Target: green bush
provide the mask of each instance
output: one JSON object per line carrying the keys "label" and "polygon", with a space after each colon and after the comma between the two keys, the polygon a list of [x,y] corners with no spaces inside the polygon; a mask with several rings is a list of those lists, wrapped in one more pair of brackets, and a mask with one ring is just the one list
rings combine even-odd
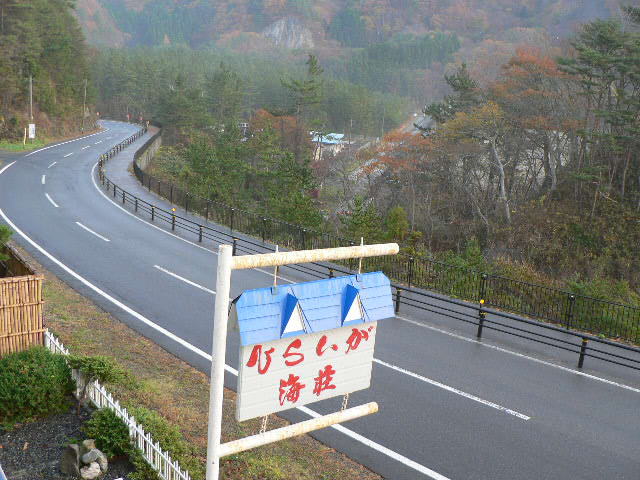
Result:
{"label": "green bush", "polygon": [[128,474],[127,478],[131,480],[160,480],[160,477],[156,471],[148,463],[143,456],[142,452],[138,449],[133,449],[129,456],[129,459],[135,468],[135,472]]}
{"label": "green bush", "polygon": [[0,225],[0,261],[5,261],[9,259],[9,257],[2,253],[3,246],[7,243],[11,236],[13,232],[8,227],[4,225]]}
{"label": "green bush", "polygon": [[126,455],[131,453],[132,448],[130,444],[129,430],[126,424],[111,410],[107,408],[103,408],[93,412],[92,416],[82,427],[84,433],[89,437],[95,439],[97,448],[110,457]]}
{"label": "green bush", "polygon": [[70,395],[74,387],[71,377],[71,372],[63,357],[52,353],[44,347],[34,347],[26,351],[8,355],[0,359],[0,423],[9,424],[66,410],[69,406]]}
{"label": "green bush", "polygon": [[185,440],[178,427],[170,423],[157,413],[144,407],[134,407],[129,410],[139,424],[143,426],[145,430],[151,434],[154,440],[158,442],[164,450],[168,451],[171,456],[174,460],[178,460],[182,468],[188,470],[193,478],[204,478],[204,469],[202,463],[198,460],[197,452],[191,443]]}

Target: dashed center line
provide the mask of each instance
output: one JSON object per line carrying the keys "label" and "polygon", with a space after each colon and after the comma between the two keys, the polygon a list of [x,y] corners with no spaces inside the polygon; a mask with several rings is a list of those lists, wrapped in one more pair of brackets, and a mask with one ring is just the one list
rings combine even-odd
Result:
{"label": "dashed center line", "polygon": [[41,180],[42,185],[45,185],[46,181],[46,175],[42,175]]}
{"label": "dashed center line", "polygon": [[171,276],[188,284],[197,288],[215,296],[216,292],[196,283],[189,280],[166,269],[157,265],[154,265],[154,269],[155,268]]}
{"label": "dashed center line", "polygon": [[52,167],[57,164],[57,161],[55,161],[52,163],[47,167],[48,169]]}
{"label": "dashed center line", "polygon": [[66,158],[74,154],[72,153],[74,152],[70,153],[66,155],[64,155],[64,158]]}
{"label": "dashed center line", "polygon": [[48,200],[55,208],[59,208],[59,205],[52,199],[48,193],[45,193],[45,195]]}
{"label": "dashed center line", "polygon": [[95,141],[95,145],[97,145],[103,142],[102,141],[101,139],[100,141],[96,142]]}
{"label": "dashed center line", "polygon": [[110,240],[103,236],[97,233],[79,222],[75,222],[76,224],[85,230],[97,237],[106,242],[110,242]]}
{"label": "dashed center line", "polygon": [[88,145],[84,147],[83,146],[81,150],[84,150],[90,148],[90,145]]}

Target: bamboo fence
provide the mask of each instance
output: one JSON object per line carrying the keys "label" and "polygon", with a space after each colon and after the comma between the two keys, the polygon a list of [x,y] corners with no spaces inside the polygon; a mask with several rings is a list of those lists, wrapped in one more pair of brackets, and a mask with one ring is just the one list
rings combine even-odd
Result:
{"label": "bamboo fence", "polygon": [[11,272],[19,271],[24,275],[0,278],[0,356],[25,350],[34,345],[44,345],[44,331],[42,290],[43,276],[34,274],[31,268],[16,254],[9,248],[6,252],[12,257],[9,262],[12,267]]}

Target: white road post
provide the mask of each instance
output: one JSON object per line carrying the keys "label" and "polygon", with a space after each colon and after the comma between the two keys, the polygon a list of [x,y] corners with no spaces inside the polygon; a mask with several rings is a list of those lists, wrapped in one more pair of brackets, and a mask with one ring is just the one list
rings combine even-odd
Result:
{"label": "white road post", "polygon": [[231,273],[233,261],[232,246],[228,245],[220,245],[218,257],[213,337],[209,412],[206,480],[218,480],[219,476],[220,450],[224,384],[225,361],[229,300]]}

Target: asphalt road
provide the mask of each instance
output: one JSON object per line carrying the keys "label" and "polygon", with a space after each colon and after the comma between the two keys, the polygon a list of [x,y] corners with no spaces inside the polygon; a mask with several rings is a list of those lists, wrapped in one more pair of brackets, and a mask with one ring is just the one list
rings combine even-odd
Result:
{"label": "asphalt road", "polygon": [[[313,435],[390,479],[640,479],[640,374],[591,361],[585,373],[574,370],[575,357],[489,332],[481,344],[472,339],[472,329],[436,314],[407,308],[400,317],[383,322],[379,327],[371,389],[351,395],[350,406],[376,400],[381,412]],[[211,345],[217,245],[210,242],[199,245],[138,217],[108,198],[97,186],[93,174],[97,156],[136,131],[135,125],[104,121],[105,132],[29,154],[5,158],[0,170],[0,218],[18,232],[13,238],[61,278],[133,328],[202,370],[207,372]],[[125,170],[137,145],[144,143],[144,138],[109,162],[108,173],[132,192],[152,198]],[[232,280],[232,297],[246,289],[270,285],[273,280],[268,271],[235,271]],[[284,416],[294,421],[340,409],[340,400],[334,399],[287,412]],[[228,340],[226,385],[234,388],[239,338],[234,332]],[[286,268],[281,271],[281,282],[309,280],[302,273]]]}

